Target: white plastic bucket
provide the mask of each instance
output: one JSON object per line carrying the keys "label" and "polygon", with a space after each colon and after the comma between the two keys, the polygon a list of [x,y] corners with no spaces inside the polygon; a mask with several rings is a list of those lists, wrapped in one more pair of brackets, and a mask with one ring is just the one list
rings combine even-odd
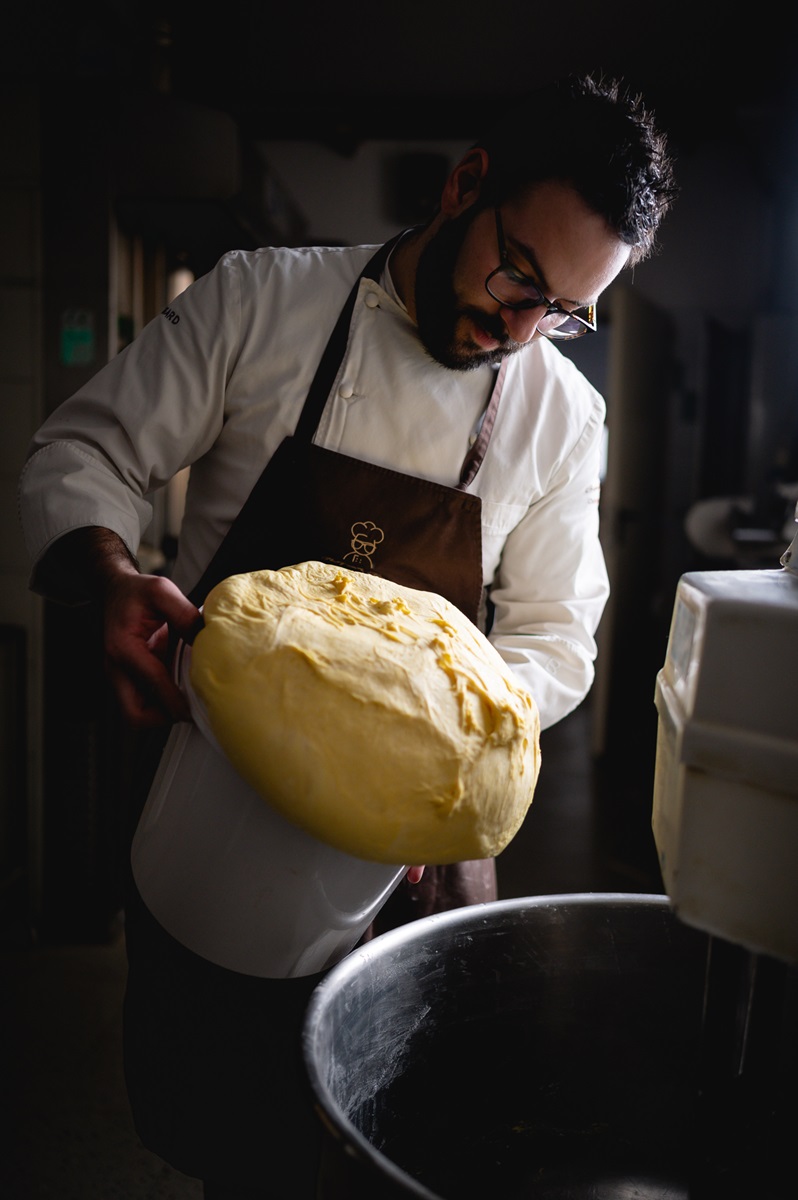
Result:
{"label": "white plastic bucket", "polygon": [[405,866],[369,862],[346,854],[322,842],[283,818],[240,777],[215,741],[202,705],[189,684],[190,646],[180,646],[176,662],[176,677],[187,697],[194,721],[176,725],[165,749],[132,843],[132,868],[135,882],[147,907],[166,930],[187,948],[222,967],[254,976],[282,978],[306,975],[324,970],[349,953],[406,871]]}

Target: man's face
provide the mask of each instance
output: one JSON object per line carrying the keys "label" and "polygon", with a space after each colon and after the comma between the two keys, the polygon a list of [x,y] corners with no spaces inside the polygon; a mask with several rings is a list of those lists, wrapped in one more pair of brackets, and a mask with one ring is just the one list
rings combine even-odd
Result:
{"label": "man's face", "polygon": [[[453,370],[470,370],[487,363],[497,363],[539,337],[537,324],[546,309],[542,307],[514,311],[492,298],[484,287],[486,278],[500,262],[494,210],[473,205],[443,222],[420,256],[415,283],[416,318],[422,343],[435,360]],[[570,310],[593,302],[624,266],[630,251],[595,213],[590,210],[572,188],[554,181],[535,185],[500,207],[509,258],[515,270],[534,281],[549,300],[555,300]]]}

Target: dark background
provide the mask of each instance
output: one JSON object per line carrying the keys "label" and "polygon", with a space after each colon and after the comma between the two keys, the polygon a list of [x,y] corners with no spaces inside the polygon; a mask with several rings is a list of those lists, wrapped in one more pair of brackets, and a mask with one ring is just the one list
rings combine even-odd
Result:
{"label": "dark background", "polygon": [[[69,5],[40,2],[15,6],[4,18],[5,79],[36,77],[68,105],[75,86],[84,83],[98,105],[108,103],[114,93],[148,89],[157,81],[168,49],[174,93],[231,114],[249,137],[315,138],[343,148],[366,137],[468,138],[487,109],[504,109],[512,123],[512,98],[520,92],[573,71],[599,71],[624,78],[635,92],[641,90],[683,151],[729,127],[763,146],[769,129],[778,124],[783,105],[791,103],[795,80],[795,13],[788,9],[759,13],[707,3],[648,6],[630,2],[535,4],[514,0],[497,5],[416,0],[378,6],[365,0],[287,5],[240,0],[212,4],[115,2]],[[543,109],[541,119],[557,119]]]}

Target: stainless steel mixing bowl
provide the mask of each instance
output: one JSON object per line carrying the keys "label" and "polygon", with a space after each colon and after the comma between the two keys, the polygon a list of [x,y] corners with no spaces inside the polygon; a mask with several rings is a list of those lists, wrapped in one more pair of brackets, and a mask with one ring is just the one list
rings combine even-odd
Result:
{"label": "stainless steel mixing bowl", "polygon": [[500,1199],[505,1200],[685,1200],[699,1197],[780,1196],[764,1180],[757,1153],[755,1185],[745,1179],[747,1165],[738,1161],[742,1140],[732,1120],[708,1121],[699,1085],[702,1009],[708,937],[678,921],[664,896],[588,894],[501,901],[426,918],[374,940],[337,965],[313,994],[302,1040],[308,1079],[326,1132],[320,1196],[325,1200],[416,1196],[432,1200]]}

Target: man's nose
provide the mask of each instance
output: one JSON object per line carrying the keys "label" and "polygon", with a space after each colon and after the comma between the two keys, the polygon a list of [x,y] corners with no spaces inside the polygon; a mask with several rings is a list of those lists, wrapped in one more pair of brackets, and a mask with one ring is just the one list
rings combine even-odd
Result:
{"label": "man's nose", "polygon": [[516,343],[523,344],[532,340],[537,331],[538,325],[547,310],[541,305],[527,309],[511,309],[503,307],[501,311],[501,315],[510,336]]}

